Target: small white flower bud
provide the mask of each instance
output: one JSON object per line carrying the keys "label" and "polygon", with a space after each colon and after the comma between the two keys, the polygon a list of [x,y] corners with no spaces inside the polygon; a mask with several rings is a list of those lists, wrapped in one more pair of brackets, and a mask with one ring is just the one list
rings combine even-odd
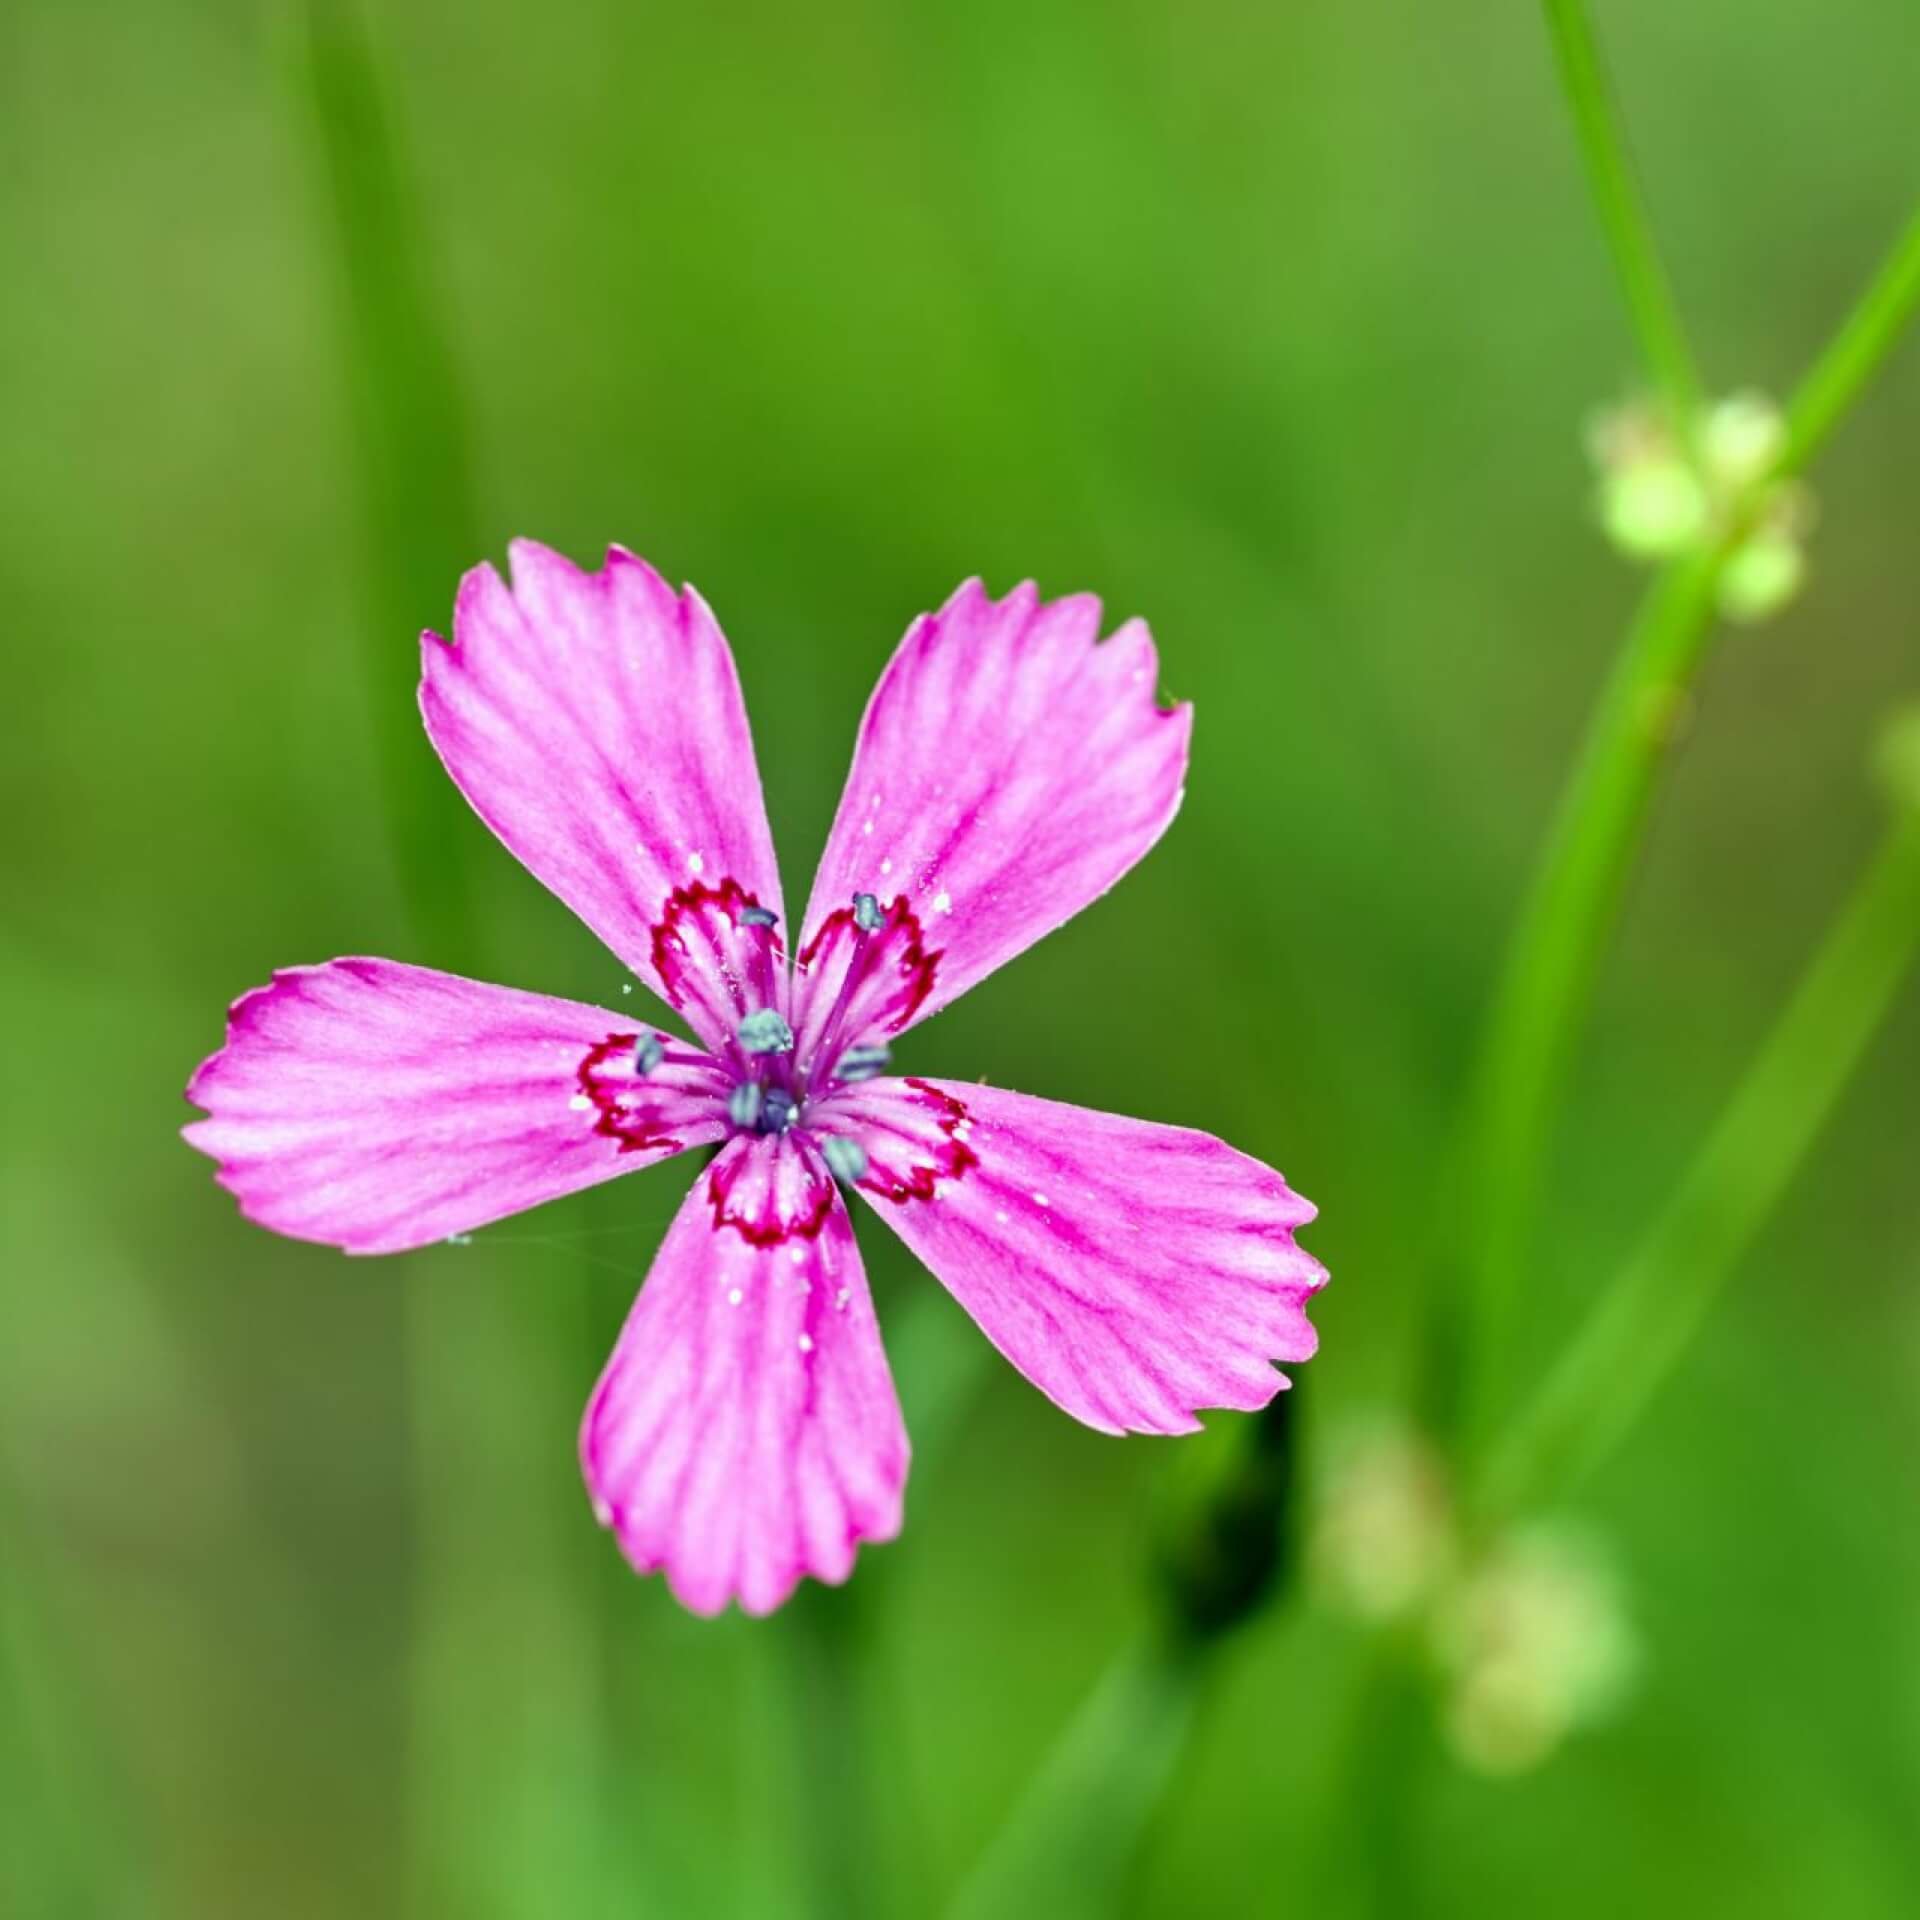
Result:
{"label": "small white flower bud", "polygon": [[1609,539],[1622,554],[1639,561],[1665,561],[1744,529],[1744,537],[1722,571],[1721,609],[1729,618],[1747,623],[1768,617],[1794,596],[1805,574],[1802,541],[1811,524],[1811,499],[1797,482],[1771,479],[1785,444],[1785,420],[1771,399],[1754,392],[1740,392],[1717,401],[1700,415],[1689,440],[1684,445],[1666,417],[1646,402],[1633,402],[1600,416],[1588,431],[1589,450],[1598,470],[1599,517]]}
{"label": "small white flower bud", "polygon": [[1683,551],[1700,539],[1708,525],[1709,503],[1706,492],[1690,466],[1677,455],[1662,449],[1639,454],[1601,476],[1600,515],[1608,538],[1631,558],[1661,559]]}
{"label": "small white flower bud", "polygon": [[1768,525],[1755,530],[1727,559],[1719,579],[1718,596],[1719,609],[1728,619],[1741,624],[1757,624],[1777,614],[1798,592],[1804,581],[1806,570],[1804,550],[1795,535],[1778,526]]}
{"label": "small white flower bud", "polygon": [[1383,1621],[1403,1615],[1430,1597],[1450,1571],[1455,1553],[1450,1505],[1442,1466],[1431,1448],[1410,1430],[1385,1426],[1350,1442],[1327,1482],[1311,1550],[1315,1574],[1330,1600],[1366,1620]]}
{"label": "small white flower bud", "polygon": [[1768,475],[1786,439],[1783,418],[1778,408],[1765,395],[1745,390],[1716,402],[1708,411],[1701,429],[1701,452],[1718,492],[1732,492],[1748,488]]}
{"label": "small white flower bud", "polygon": [[1604,1716],[1623,1697],[1638,1663],[1638,1649],[1624,1616],[1612,1571],[1592,1540],[1560,1529],[1537,1528],[1504,1540],[1456,1591],[1436,1622],[1436,1651],[1453,1678],[1446,1713],[1447,1734],[1461,1760],[1478,1771],[1510,1775],[1538,1765],[1574,1730]]}

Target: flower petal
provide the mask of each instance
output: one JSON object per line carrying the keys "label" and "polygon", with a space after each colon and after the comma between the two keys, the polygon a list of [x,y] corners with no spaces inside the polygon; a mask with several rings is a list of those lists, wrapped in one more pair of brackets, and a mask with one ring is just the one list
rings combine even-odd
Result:
{"label": "flower petal", "polygon": [[[429,633],[423,645],[422,712],[433,744],[464,795],[516,857],[585,921],[640,979],[685,1014],[707,1045],[719,1051],[731,1031],[714,1003],[736,1004],[740,975],[751,975],[769,945],[767,929],[738,922],[742,905],[782,912],[778,873],[741,692],[730,650],[710,610],[690,587],[677,596],[646,563],[615,547],[600,572],[588,573],[536,542],[515,541],[511,591],[489,564],[467,573],[458,592],[452,645]],[[724,924],[723,952],[715,958],[701,939],[682,949],[691,967],[717,976],[698,990],[682,968],[663,966],[662,931],[688,912]],[[731,911],[711,910],[730,891]]]}
{"label": "flower petal", "polygon": [[1259,1408],[1287,1383],[1269,1362],[1306,1360],[1317,1344],[1304,1304],[1327,1276],[1292,1236],[1315,1212],[1276,1172],[1207,1135],[966,1083],[882,1079],[834,1093],[816,1124],[857,1138],[869,1159],[860,1190],[1022,1373],[1070,1414],[1103,1431],[1192,1431],[1199,1407]]}
{"label": "flower petal", "polygon": [[[640,1572],[664,1569],[675,1596],[697,1613],[715,1614],[736,1598],[749,1613],[768,1613],[783,1602],[804,1572],[834,1584],[848,1577],[859,1540],[889,1540],[899,1529],[909,1447],[846,1210],[810,1145],[798,1138],[741,1137],[729,1144],[695,1184],[669,1232],[584,1416],[581,1461],[596,1512]],[[770,1204],[736,1217],[747,1192]]]}
{"label": "flower petal", "polygon": [[[972,580],[938,613],[915,621],[883,674],[865,714],[849,779],[806,911],[806,943],[834,940],[827,923],[866,893],[894,920],[906,915],[929,977],[885,995],[873,1029],[840,1033],[835,1044],[855,1044],[928,1017],[1110,888],[1153,845],[1178,809],[1192,710],[1156,706],[1157,657],[1146,626],[1131,620],[1100,643],[1100,602],[1081,595],[1042,605],[1031,583],[996,603]],[[844,966],[804,977],[795,994],[803,1057],[815,1051],[841,997]],[[889,975],[904,981],[906,940],[894,930]]]}
{"label": "flower petal", "polygon": [[249,1218],[280,1232],[365,1253],[399,1251],[459,1234],[725,1134],[725,1075],[710,1058],[674,1035],[656,1035],[664,1051],[643,1077],[634,1064],[644,1028],[605,1010],[378,959],[355,958],[287,970],[233,1004],[225,1045],[194,1074],[186,1094],[209,1115],[185,1128],[185,1138],[220,1162],[219,1176]]}

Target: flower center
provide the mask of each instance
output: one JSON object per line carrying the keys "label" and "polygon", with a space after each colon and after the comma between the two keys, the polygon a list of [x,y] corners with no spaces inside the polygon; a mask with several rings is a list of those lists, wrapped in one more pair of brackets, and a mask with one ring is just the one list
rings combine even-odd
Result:
{"label": "flower center", "polygon": [[770,1078],[743,1080],[734,1086],[728,1097],[728,1117],[737,1131],[773,1135],[782,1134],[797,1121],[803,1105],[788,1085]]}
{"label": "flower center", "polygon": [[796,1123],[804,1106],[804,1089],[797,1083],[793,1059],[795,1035],[783,1016],[770,1007],[750,1011],[738,1024],[734,1039],[743,1074],[730,1090],[727,1103],[729,1120],[737,1132],[779,1135]]}
{"label": "flower center", "polygon": [[[776,1010],[762,1007],[747,1014],[735,1029],[735,1047],[745,1072],[728,1092],[727,1116],[736,1133],[778,1137],[803,1122],[807,1101],[805,1076],[796,1063],[794,1031]],[[885,1070],[891,1056],[885,1044],[849,1046],[831,1066],[830,1080],[852,1085],[869,1080]],[[855,1183],[867,1173],[867,1154],[855,1139],[823,1132],[818,1142],[829,1171],[838,1179]]]}

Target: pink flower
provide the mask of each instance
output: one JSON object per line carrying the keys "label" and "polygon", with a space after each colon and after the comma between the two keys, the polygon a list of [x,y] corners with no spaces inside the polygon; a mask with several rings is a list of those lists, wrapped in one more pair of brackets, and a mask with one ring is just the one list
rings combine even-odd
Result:
{"label": "pink flower", "polygon": [[430,739],[462,792],[509,849],[685,1020],[694,1040],[600,1009],[371,958],[290,969],[234,1004],[224,1047],[198,1069],[187,1093],[208,1115],[185,1130],[255,1222],[356,1253],[394,1252],[445,1239],[686,1149],[718,1146],[679,1210],[585,1413],[580,1452],[595,1511],[638,1570],[660,1570],[695,1611],[775,1609],[803,1575],[843,1581],[859,1543],[898,1532],[909,1449],[839,1181],[862,1194],[1025,1376],[1070,1414],[1102,1431],[1190,1432],[1196,1407],[1261,1408],[1286,1382],[1270,1363],[1308,1359],[1316,1340],[1303,1308],[1326,1274],[1292,1237],[1314,1212],[1270,1169],[1208,1136],[975,1085],[894,1075],[888,1045],[1103,893],[1158,840],[1181,800],[1191,709],[1157,707],[1155,649],[1138,621],[1099,641],[1100,602],[1084,595],[1043,604],[1030,584],[996,603],[973,581],[910,628],[873,695],[794,955],[743,702],[728,645],[706,604],[619,548],[591,575],[538,544],[519,542],[510,587],[487,565],[462,580],[451,643],[425,635],[421,704]]}

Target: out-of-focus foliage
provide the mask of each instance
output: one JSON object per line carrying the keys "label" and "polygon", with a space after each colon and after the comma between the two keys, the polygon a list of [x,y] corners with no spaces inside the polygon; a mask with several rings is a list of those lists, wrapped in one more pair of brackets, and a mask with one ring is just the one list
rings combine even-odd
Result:
{"label": "out-of-focus foliage", "polygon": [[[0,1376],[0,1909],[25,1914],[380,1916],[409,1910],[422,1511],[470,1514],[485,1588],[436,1659],[467,1740],[426,1749],[499,1914],[800,1912],[823,1853],[853,1860],[874,1913],[929,1912],[961,1882],[1149,1601],[1148,1494],[1173,1445],[1083,1433],[996,1362],[953,1405],[949,1352],[978,1336],[878,1234],[867,1240],[910,1424],[927,1421],[906,1534],[789,1624],[697,1623],[629,1574],[591,1523],[572,1463],[577,1412],[685,1177],[652,1172],[429,1255],[359,1263],[248,1228],[173,1132],[224,1001],[285,963],[373,951],[463,970],[479,955],[427,949],[390,857],[364,660],[371,557],[339,265],[294,12],[259,0],[24,0],[0,22],[0,579],[4,585]],[[1323,1208],[1315,1423],[1360,1415],[1395,1382],[1432,1245],[1451,1230],[1442,1141],[1494,957],[1566,757],[1637,584],[1596,528],[1581,424],[1630,390],[1631,355],[1531,9],[1056,1],[667,8],[615,0],[393,0],[374,21],[392,121],[417,196],[421,276],[451,336],[484,551],[523,531],[587,557],[617,538],[708,594],[736,645],[791,885],[822,843],[862,699],[902,626],[967,574],[1095,590],[1156,627],[1169,688],[1199,714],[1188,802],[1168,844],[1120,890],[914,1040],[912,1065],[1211,1128],[1275,1163]],[[1920,1259],[1913,1177],[1920,1011],[1911,994],[1706,1341],[1583,1503],[1624,1581],[1639,1653],[1631,1699],[1515,1783],[1426,1766],[1397,1845],[1395,1911],[1875,1916],[1920,1908]],[[1906,357],[1823,461],[1809,578],[1779,619],[1730,639],[1714,663],[1584,1049],[1523,1346],[1541,1359],[1665,1194],[1877,830],[1862,743],[1920,670],[1920,356]],[[1914,186],[1911,0],[1616,0],[1601,17],[1676,280],[1719,392],[1791,381],[1905,216]],[[1140,1915],[1284,1904],[1339,1723],[1340,1626],[1311,1608],[1227,1656],[1128,1899]],[[453,804],[439,851],[466,874],[492,977],[594,1000],[618,994],[618,966]],[[872,1766],[844,1795],[806,1777],[785,1730],[794,1674],[849,1625]],[[417,1473],[425,1419],[460,1437],[497,1506]],[[402,656],[451,606],[452,573],[384,637]],[[452,1329],[421,1404],[420,1327]]]}

